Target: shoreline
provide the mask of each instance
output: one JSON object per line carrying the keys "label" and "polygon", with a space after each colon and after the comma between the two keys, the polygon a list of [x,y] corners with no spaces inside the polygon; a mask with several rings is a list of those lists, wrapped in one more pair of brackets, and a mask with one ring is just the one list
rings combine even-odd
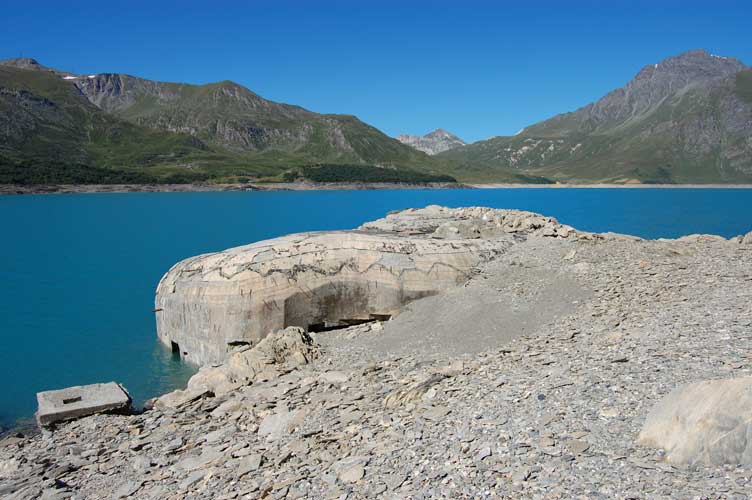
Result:
{"label": "shoreline", "polygon": [[110,185],[94,184],[15,185],[11,184],[0,184],[0,195],[60,194],[115,193],[148,192],[214,192],[237,191],[309,191],[354,190],[459,189],[752,189],[752,184],[606,184],[602,183],[586,184],[464,183],[429,183],[423,184],[401,183],[318,183],[301,182],[297,183],[252,183],[192,184],[114,184]]}
{"label": "shoreline", "polygon": [[561,189],[752,189],[752,184],[609,184],[605,183],[583,184],[520,184],[498,183],[465,183],[465,186],[476,189],[498,189],[521,188],[538,188]]}
{"label": "shoreline", "polygon": [[[672,240],[649,240],[613,233],[586,233],[550,220],[542,224],[525,211],[504,211],[505,231],[487,234],[497,252],[478,264],[465,283],[412,303],[393,318],[308,334],[296,327],[274,332],[252,347],[240,348],[222,363],[198,373],[186,388],[155,398],[141,414],[99,414],[58,424],[56,430],[0,439],[0,491],[24,499],[51,495],[85,498],[250,498],[341,498],[483,497],[568,498],[585,496],[687,498],[697,493],[730,492],[729,498],[745,498],[750,484],[750,464],[734,466],[700,462],[689,466],[666,459],[672,454],[639,439],[648,415],[674,389],[699,380],[745,380],[749,375],[749,274],[752,252],[748,242],[696,235]],[[495,224],[481,208],[451,209],[451,218],[437,217],[435,209],[407,210],[401,220],[381,219],[368,223],[378,232],[391,227],[414,238],[459,234],[476,223]]]}
{"label": "shoreline", "polygon": [[66,184],[40,185],[24,185],[0,184],[0,195],[49,194],[123,193],[136,192],[213,192],[236,191],[300,191],[323,190],[365,190],[440,189],[462,189],[470,186],[460,183],[425,183],[421,184],[405,183],[320,183],[299,182],[295,183],[233,183],[211,184]]}

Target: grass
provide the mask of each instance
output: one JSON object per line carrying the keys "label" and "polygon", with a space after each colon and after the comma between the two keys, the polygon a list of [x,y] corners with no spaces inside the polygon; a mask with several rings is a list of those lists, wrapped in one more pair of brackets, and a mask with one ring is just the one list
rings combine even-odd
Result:
{"label": "grass", "polygon": [[330,182],[387,183],[407,183],[414,184],[437,183],[455,183],[456,179],[447,175],[432,175],[405,168],[387,168],[363,165],[322,164],[324,165],[307,166],[287,172],[282,176],[282,181],[289,182],[302,178],[315,182]]}

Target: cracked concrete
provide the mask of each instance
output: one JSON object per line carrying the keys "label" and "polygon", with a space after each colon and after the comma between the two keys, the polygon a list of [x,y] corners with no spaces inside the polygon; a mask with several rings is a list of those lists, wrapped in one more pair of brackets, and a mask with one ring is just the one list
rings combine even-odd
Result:
{"label": "cracked concrete", "polygon": [[492,260],[529,234],[562,238],[574,234],[571,228],[561,225],[554,219],[526,212],[480,208],[449,209],[441,207],[428,207],[420,210],[406,210],[366,224],[353,231],[306,233],[286,236],[187,259],[174,266],[160,281],[156,296],[157,331],[161,341],[179,351],[185,359],[202,365],[223,361],[234,345],[256,343],[271,332],[290,326],[327,328],[350,322],[398,315],[405,305],[419,298],[428,297],[464,284],[478,265]]}

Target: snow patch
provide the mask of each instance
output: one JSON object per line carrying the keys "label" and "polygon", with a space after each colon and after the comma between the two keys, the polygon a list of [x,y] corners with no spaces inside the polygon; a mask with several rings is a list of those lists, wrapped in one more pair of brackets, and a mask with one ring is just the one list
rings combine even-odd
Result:
{"label": "snow patch", "polygon": [[80,78],[76,76],[64,76],[63,79],[66,80],[70,80]]}
{"label": "snow patch", "polygon": [[88,78],[91,79],[96,78],[97,75],[89,75]]}

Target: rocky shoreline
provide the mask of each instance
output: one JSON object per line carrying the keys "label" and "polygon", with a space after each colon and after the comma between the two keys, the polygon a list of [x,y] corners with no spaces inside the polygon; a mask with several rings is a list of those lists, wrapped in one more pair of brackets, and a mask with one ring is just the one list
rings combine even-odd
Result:
{"label": "rocky shoreline", "polygon": [[[227,363],[249,376],[242,384],[224,384],[230,372],[208,367],[184,390],[156,399],[148,410],[138,415],[98,415],[60,425],[54,431],[28,437],[9,437],[0,442],[0,495],[4,498],[725,498],[751,498],[752,465],[675,465],[662,450],[638,445],[638,435],[652,407],[678,386],[700,380],[748,377],[752,372],[752,243],[752,237],[728,239],[700,234],[673,240],[644,240],[630,236],[569,231],[555,238],[545,226],[518,224],[508,244],[492,259],[478,265],[464,285],[411,303],[392,319],[310,334],[291,328],[274,333],[255,346],[239,348]],[[476,217],[479,209],[457,209],[449,215],[460,222]]]}

